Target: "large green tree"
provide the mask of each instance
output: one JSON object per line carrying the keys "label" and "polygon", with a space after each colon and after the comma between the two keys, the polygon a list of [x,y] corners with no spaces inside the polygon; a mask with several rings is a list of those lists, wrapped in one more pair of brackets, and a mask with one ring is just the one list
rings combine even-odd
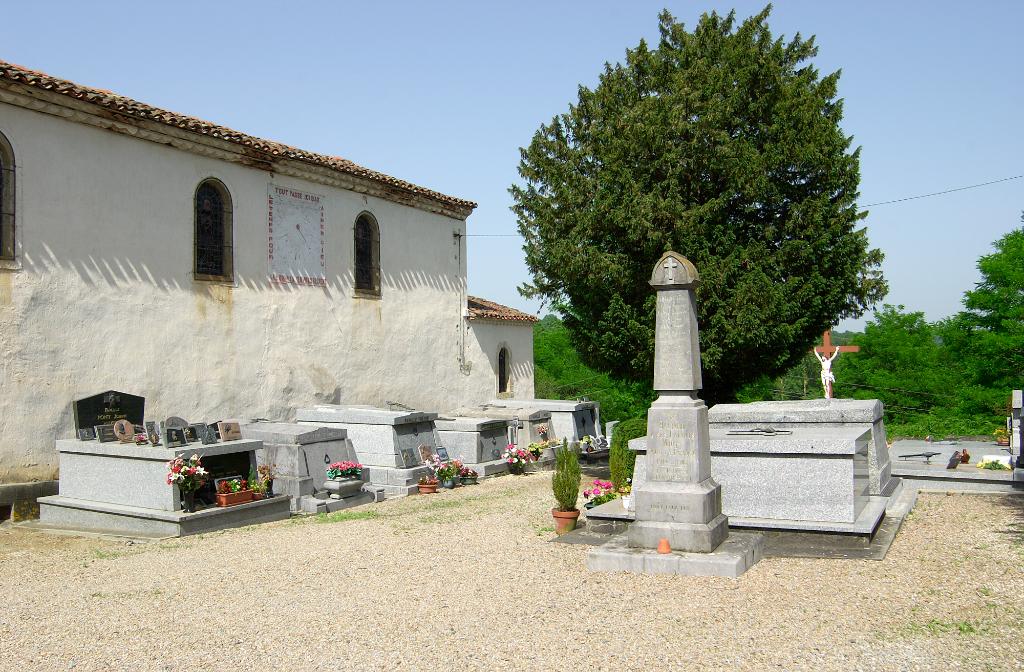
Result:
{"label": "large green tree", "polygon": [[994,243],[995,251],[978,259],[978,268],[982,278],[974,289],[966,292],[963,301],[965,310],[944,323],[942,331],[943,339],[970,374],[973,383],[1004,392],[1003,404],[1007,403],[1011,389],[1024,385],[1024,227],[1008,233]]}
{"label": "large green tree", "polygon": [[797,361],[826,327],[842,318],[860,315],[887,291],[878,268],[883,254],[870,248],[858,220],[859,153],[840,127],[843,103],[837,97],[838,72],[822,77],[809,61],[818,53],[813,38],[774,38],[767,24],[770,7],[738,25],[735,15],[705,14],[691,33],[665,11],[660,16],[661,39],[655,50],[644,42],[626,52],[625,64],[606,65],[595,88],[579,87],[577,102],[537,131],[528,147],[521,150],[520,183],[510,188],[532,280],[520,291],[547,299],[560,312],[577,349],[589,364],[623,377],[648,381],[652,372],[654,298],[647,281],[655,262],[665,250],[675,249],[696,263],[703,280],[698,293],[706,397],[712,400],[730,399],[738,387],[762,374],[777,375]]}

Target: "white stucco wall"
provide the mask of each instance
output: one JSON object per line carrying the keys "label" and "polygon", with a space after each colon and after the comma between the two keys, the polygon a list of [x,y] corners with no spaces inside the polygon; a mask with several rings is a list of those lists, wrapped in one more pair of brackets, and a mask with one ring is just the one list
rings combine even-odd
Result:
{"label": "white stucco wall", "polygon": [[[52,478],[56,475],[55,439],[73,437],[71,400],[112,388],[145,396],[150,420],[178,415],[190,420],[207,421],[232,417],[289,420],[297,406],[320,402],[383,404],[387,399],[425,410],[444,410],[492,398],[494,375],[460,366],[466,277],[464,245],[465,221],[383,199],[180,150],[1,102],[0,129],[14,147],[17,172],[17,270],[0,270],[0,483]],[[267,253],[267,183],[319,194],[325,199],[327,288],[270,284]],[[235,284],[215,284],[193,281],[193,196],[199,181],[214,176],[229,188],[233,206]],[[353,222],[366,209],[380,223],[382,300],[353,298]],[[526,357],[525,348],[513,345],[513,358]]]}
{"label": "white stucco wall", "polygon": [[[525,399],[534,399],[533,322],[512,322],[478,319],[468,320],[467,359],[470,365],[469,388],[473,390],[488,390],[488,399],[503,397]],[[498,395],[498,353],[502,347],[507,347],[509,355],[509,390],[507,394]]]}

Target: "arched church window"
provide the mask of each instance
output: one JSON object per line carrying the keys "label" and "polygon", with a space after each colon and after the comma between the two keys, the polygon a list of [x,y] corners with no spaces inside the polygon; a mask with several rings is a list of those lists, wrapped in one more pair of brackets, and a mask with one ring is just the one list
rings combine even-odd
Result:
{"label": "arched church window", "polygon": [[507,348],[503,347],[499,350],[498,357],[498,390],[499,394],[509,392],[509,354]]}
{"label": "arched church window", "polygon": [[4,135],[0,132],[0,259],[12,260],[15,256],[15,167],[13,149]]}
{"label": "arched church window", "polygon": [[380,295],[380,245],[379,230],[376,220],[368,213],[362,213],[356,220],[354,230],[354,269],[355,289],[361,294]]}
{"label": "arched church window", "polygon": [[195,203],[194,270],[196,279],[218,280],[233,279],[232,229],[232,214],[230,194],[220,180],[208,179],[200,183],[195,192]]}

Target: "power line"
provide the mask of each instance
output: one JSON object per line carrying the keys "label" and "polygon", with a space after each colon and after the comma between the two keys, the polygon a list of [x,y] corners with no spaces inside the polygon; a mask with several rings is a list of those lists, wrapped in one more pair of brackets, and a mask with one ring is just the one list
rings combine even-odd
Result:
{"label": "power line", "polygon": [[[1002,178],[991,181],[929,193],[862,205],[861,208],[868,208],[882,205],[891,204],[926,198],[958,192],[1006,182],[1024,178],[1024,174]],[[466,234],[467,237],[521,237],[520,233],[507,234]]]}
{"label": "power line", "polygon": [[987,182],[944,190],[942,191],[919,195],[863,205],[862,208],[865,208],[908,201],[952,193],[991,185],[1014,180],[1024,177],[1024,175],[1017,175]]}

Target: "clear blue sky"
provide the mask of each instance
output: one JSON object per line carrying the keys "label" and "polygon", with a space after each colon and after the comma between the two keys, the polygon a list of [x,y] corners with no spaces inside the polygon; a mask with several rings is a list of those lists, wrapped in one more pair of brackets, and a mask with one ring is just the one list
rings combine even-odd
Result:
{"label": "clear blue sky", "polygon": [[[470,234],[496,234],[516,231],[507,188],[517,177],[518,148],[528,143],[535,129],[574,102],[577,84],[594,85],[604,61],[616,61],[642,38],[657,40],[657,13],[664,5],[691,27],[703,10],[736,8],[741,17],[757,12],[764,3],[658,2],[335,2],[61,2],[8,0],[0,5],[0,58],[303,148],[343,156],[361,164],[481,204],[469,220]],[[770,21],[775,33],[817,35],[820,51],[817,64],[824,73],[841,68],[840,94],[846,101],[844,128],[862,148],[862,204],[944,190],[1024,173],[1021,120],[1024,109],[1024,2],[919,2],[778,2]],[[991,249],[991,242],[1017,226],[1024,198],[1024,179],[959,193],[873,208],[866,222],[872,246],[883,248],[891,288],[888,300],[939,319],[959,309],[962,293],[977,281],[976,259]],[[517,237],[475,237],[468,243],[470,292],[533,312],[540,306],[519,297],[515,286],[529,279]]]}

